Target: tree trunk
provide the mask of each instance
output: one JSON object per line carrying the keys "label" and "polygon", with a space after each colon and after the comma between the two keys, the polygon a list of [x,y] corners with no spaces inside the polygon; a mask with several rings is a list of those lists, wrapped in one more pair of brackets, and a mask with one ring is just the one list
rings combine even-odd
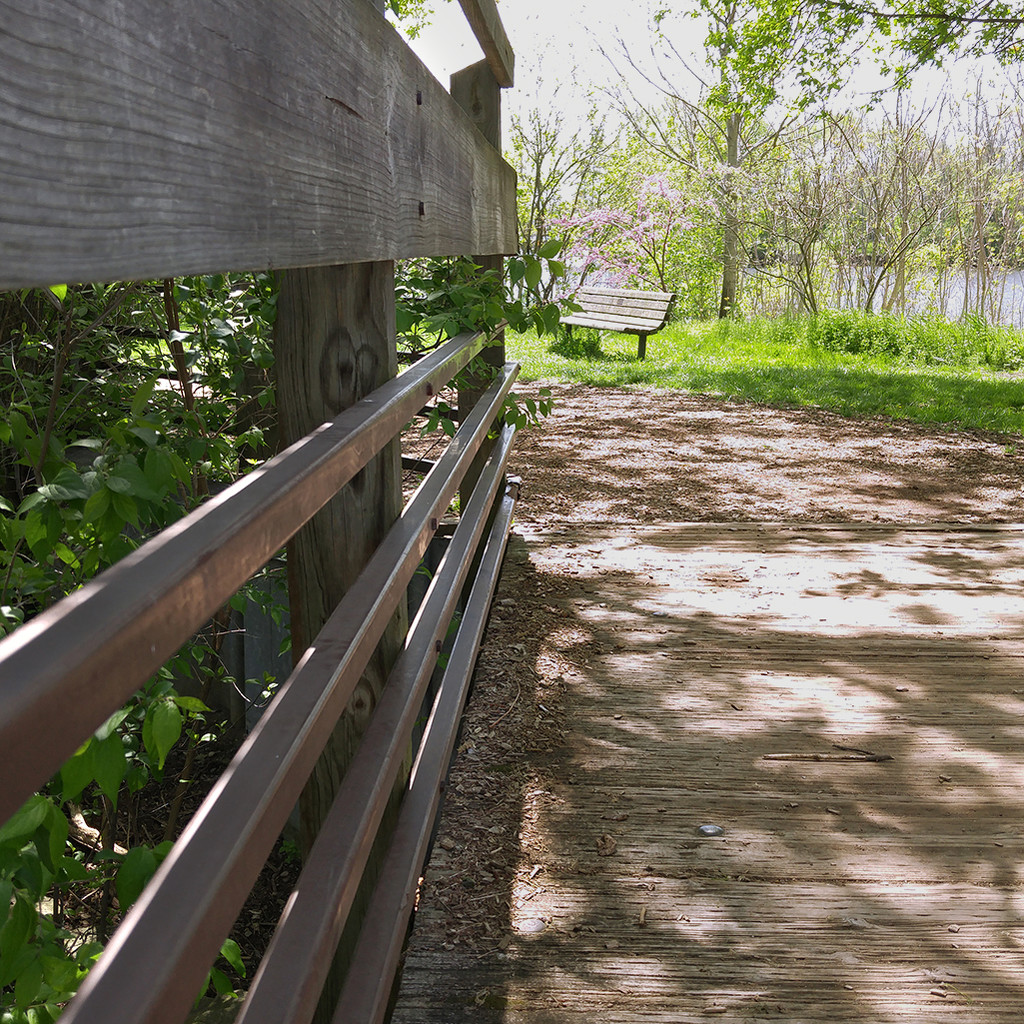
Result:
{"label": "tree trunk", "polygon": [[739,148],[741,125],[741,114],[734,113],[729,116],[726,126],[726,168],[722,191],[723,209],[723,271],[719,318],[732,317],[737,313],[740,271],[742,259],[741,232],[739,209],[739,199],[733,179],[734,173],[742,165]]}

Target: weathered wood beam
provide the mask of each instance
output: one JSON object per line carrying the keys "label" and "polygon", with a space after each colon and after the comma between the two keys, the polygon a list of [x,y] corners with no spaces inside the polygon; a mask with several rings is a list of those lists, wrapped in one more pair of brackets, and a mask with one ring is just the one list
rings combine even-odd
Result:
{"label": "weathered wood beam", "polygon": [[511,87],[514,82],[514,51],[507,37],[495,4],[495,0],[459,0],[466,17],[483,51],[499,85],[504,88]]}
{"label": "weathered wood beam", "polygon": [[148,0],[67,0],[57,8],[34,0],[0,0],[0,195],[0,289],[73,281],[156,278],[189,273],[379,261],[411,256],[512,252],[516,247],[514,173],[473,129],[459,107],[367,0],[276,0],[274,4]]}
{"label": "weathered wood beam", "polygon": [[[280,425],[284,444],[297,440],[373,392],[397,374],[394,265],[390,262],[292,269],[278,275],[280,290],[274,340]],[[344,596],[352,588],[403,509],[399,443],[396,438],[291,538],[287,554],[293,658],[298,666]],[[299,798],[302,855],[310,851],[376,706],[408,630],[408,615],[403,601],[380,639]],[[341,961],[328,979],[325,1001],[314,1020],[329,1024],[344,974],[345,950],[339,950]],[[358,920],[369,897],[369,887],[354,911]]]}
{"label": "weathered wood beam", "polygon": [[[451,95],[466,112],[483,136],[499,152],[501,148],[501,89],[489,61],[481,61],[453,74],[450,80]],[[490,375],[485,373],[475,380],[464,382],[458,393],[458,406],[460,418],[465,418],[480,399],[490,380]],[[488,443],[483,446],[460,489],[460,499],[464,504],[468,502],[488,456],[492,445]],[[506,356],[504,329],[494,334],[489,345],[482,354],[483,361],[496,370],[504,365]],[[500,255],[476,253],[474,259],[484,273],[490,272],[502,277],[505,263]]]}

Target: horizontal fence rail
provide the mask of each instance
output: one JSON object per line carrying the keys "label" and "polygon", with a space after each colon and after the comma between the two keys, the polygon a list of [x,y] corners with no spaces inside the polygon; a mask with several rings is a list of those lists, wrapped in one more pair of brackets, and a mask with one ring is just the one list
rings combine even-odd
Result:
{"label": "horizontal fence rail", "polygon": [[231,926],[380,637],[455,493],[500,409],[519,368],[513,364],[485,393],[330,618],[195,816],[117,932],[62,1018],[69,1024],[107,1024],[110,1020],[167,1024],[181,1020]]}
{"label": "horizontal fence rail", "polygon": [[459,336],[261,467],[153,539],[81,589],[27,623],[0,643],[0,749],[11,767],[0,793],[0,821],[6,820],[77,748],[307,521],[411,420],[415,413],[488,343],[484,333]]}
{"label": "horizontal fence rail", "polygon": [[431,833],[441,798],[441,786],[455,745],[459,724],[505,551],[520,485],[513,479],[497,511],[481,559],[480,568],[469,597],[466,610],[428,722],[388,853],[381,868],[332,1024],[379,1024],[384,1019]]}
{"label": "horizontal fence rail", "polygon": [[[490,457],[432,582],[380,701],[316,841],[247,998],[237,1024],[274,1024],[283,1019],[296,1024],[310,1021],[404,756],[451,618],[503,477],[514,431],[507,426]],[[295,963],[305,964],[308,974],[297,984]]]}

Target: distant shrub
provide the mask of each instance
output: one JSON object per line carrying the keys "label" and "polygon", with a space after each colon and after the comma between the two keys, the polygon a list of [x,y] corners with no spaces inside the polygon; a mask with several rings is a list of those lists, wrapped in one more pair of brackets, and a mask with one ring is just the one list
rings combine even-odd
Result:
{"label": "distant shrub", "polygon": [[807,337],[811,345],[827,351],[881,356],[906,363],[962,367],[985,366],[998,370],[1015,370],[1024,367],[1024,335],[1018,330],[1000,325],[990,325],[981,317],[970,315],[956,322],[934,315],[905,318],[888,314],[871,314],[856,310],[823,311],[810,320]]}
{"label": "distant shrub", "polygon": [[852,354],[865,354],[870,353],[898,357],[906,346],[906,322],[898,318],[883,314],[875,315],[856,310],[823,311],[812,319],[808,332],[808,341],[814,346],[830,351]]}
{"label": "distant shrub", "polygon": [[783,316],[775,317],[756,316],[743,321],[743,333],[746,338],[768,346],[784,346],[802,343],[804,339],[808,322],[806,317]]}

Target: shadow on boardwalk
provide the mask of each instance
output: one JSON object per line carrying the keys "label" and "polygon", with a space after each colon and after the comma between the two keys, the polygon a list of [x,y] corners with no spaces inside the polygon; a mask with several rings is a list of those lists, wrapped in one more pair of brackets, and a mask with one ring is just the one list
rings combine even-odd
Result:
{"label": "shadow on boardwalk", "polygon": [[[545,741],[524,752],[530,784],[520,791],[520,867],[502,894],[474,881],[472,893],[505,909],[488,920],[492,932],[453,944],[451,907],[431,903],[431,892],[451,891],[449,863],[431,869],[396,1021],[674,1021],[728,1019],[909,1021],[950,1014],[961,1020],[1017,1020],[1023,998],[1020,796],[1024,774],[1021,744],[1024,540],[1017,530],[728,525],[547,532],[526,538],[529,561],[514,567],[515,593],[546,602],[548,625],[537,637],[521,702],[530,702],[540,726],[557,715]],[[846,760],[835,744],[892,756],[886,761]],[[720,825],[722,837],[699,837],[700,824]]]}
{"label": "shadow on boardwalk", "polygon": [[[431,866],[427,872],[395,1020],[401,1024],[516,1022],[865,1021],[1019,1021],[1024,995],[1021,793],[1024,789],[1024,530],[994,523],[1019,520],[1024,457],[1012,441],[881,421],[854,421],[815,411],[781,410],[664,392],[599,391],[563,386],[557,413],[524,441],[518,458],[526,493],[484,649]],[[837,745],[891,756],[887,761],[843,760]],[[699,836],[702,823],[721,826],[720,837]]]}

